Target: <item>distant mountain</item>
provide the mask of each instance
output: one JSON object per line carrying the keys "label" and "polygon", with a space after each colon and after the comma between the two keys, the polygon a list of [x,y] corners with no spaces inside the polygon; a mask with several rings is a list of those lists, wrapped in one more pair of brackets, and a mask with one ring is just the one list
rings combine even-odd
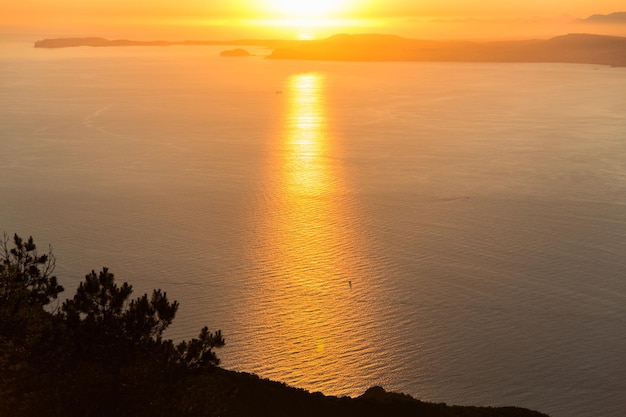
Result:
{"label": "distant mountain", "polygon": [[598,23],[603,24],[607,23],[616,24],[626,24],[626,12],[616,12],[605,15],[601,14],[595,14],[584,19],[581,19],[582,22],[587,23],[592,23],[596,24]]}
{"label": "distant mountain", "polygon": [[488,42],[456,41],[435,41],[417,40],[385,35],[337,35],[323,40],[302,42],[287,48],[276,48],[268,58],[273,59],[292,59],[346,61],[439,61],[462,62],[530,62],[581,63],[616,66],[626,66],[626,38],[600,35],[580,34],[570,34],[545,40],[504,41]]}

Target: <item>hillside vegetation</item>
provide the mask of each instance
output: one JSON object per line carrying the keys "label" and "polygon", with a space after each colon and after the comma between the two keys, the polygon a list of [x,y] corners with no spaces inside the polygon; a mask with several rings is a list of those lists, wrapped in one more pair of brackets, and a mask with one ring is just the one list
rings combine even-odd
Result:
{"label": "hillside vegetation", "polygon": [[381,387],[373,387],[358,398],[324,396],[320,393],[311,393],[252,375],[221,369],[215,351],[225,344],[220,331],[210,332],[205,326],[196,338],[178,343],[163,338],[163,333],[173,321],[179,304],[169,301],[165,292],[157,291],[132,299],[133,287],[126,283],[118,285],[113,274],[106,268],[87,274],[72,297],[61,303],[57,300],[64,289],[54,275],[55,259],[51,249],[40,255],[32,238],[25,240],[16,235],[10,240],[6,235],[0,245],[0,416],[97,417],[221,416],[226,417],[272,416],[332,416],[513,417],[539,417],[545,414],[514,407],[464,407],[422,402],[406,395],[386,392]]}

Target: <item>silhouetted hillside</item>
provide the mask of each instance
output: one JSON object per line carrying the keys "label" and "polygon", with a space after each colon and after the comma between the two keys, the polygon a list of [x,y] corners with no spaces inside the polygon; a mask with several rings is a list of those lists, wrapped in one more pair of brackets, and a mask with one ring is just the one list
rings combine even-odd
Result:
{"label": "silhouetted hillside", "polygon": [[378,386],[357,398],[340,398],[311,393],[251,375],[221,369],[215,351],[225,344],[220,331],[210,332],[204,327],[197,338],[177,343],[161,337],[176,315],[179,303],[168,301],[166,293],[159,289],[134,299],[129,298],[134,291],[128,283],[118,285],[113,274],[105,267],[98,273],[92,270],[78,286],[74,295],[52,311],[46,307],[65,290],[53,274],[56,263],[52,250],[40,255],[32,238],[24,239],[15,234],[11,245],[6,233],[0,240],[0,416],[25,417],[126,417],[206,417],[323,416],[328,417],[375,416],[400,417],[404,416],[441,417],[541,417],[546,415],[520,408],[456,407],[421,402],[403,394],[388,393]]}
{"label": "silhouetted hillside", "polygon": [[407,395],[387,392],[379,386],[371,388],[357,398],[325,396],[320,393],[310,393],[301,389],[293,388],[277,382],[261,379],[254,375],[229,371],[217,368],[214,373],[206,377],[205,386],[212,391],[216,402],[216,414],[225,417],[246,417],[250,416],[263,417],[267,416],[278,417],[317,417],[321,416],[328,417],[416,417],[544,417],[548,415],[526,409],[514,407],[470,407],[422,402]]}

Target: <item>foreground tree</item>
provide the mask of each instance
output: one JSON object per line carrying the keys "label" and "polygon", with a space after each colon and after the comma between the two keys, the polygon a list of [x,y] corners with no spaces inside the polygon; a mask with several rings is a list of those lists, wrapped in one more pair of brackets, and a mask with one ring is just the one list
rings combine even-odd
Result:
{"label": "foreground tree", "polygon": [[173,320],[178,308],[178,302],[169,303],[166,294],[158,290],[154,290],[150,301],[145,293],[141,298],[129,301],[129,297],[133,291],[131,286],[125,282],[120,287],[115,283],[114,276],[106,267],[97,274],[93,270],[79,286],[74,297],[63,304],[61,315],[70,327],[79,332],[81,338],[87,339],[91,342],[102,345],[123,341],[131,345],[135,345],[151,341],[161,342],[163,331],[170,325]]}
{"label": "foreground tree", "polygon": [[33,305],[43,306],[49,304],[52,299],[56,299],[59,293],[65,290],[58,283],[56,277],[52,275],[55,267],[55,260],[50,247],[47,254],[39,255],[32,237],[25,241],[15,233],[13,240],[13,247],[9,249],[9,237],[4,233],[0,248],[0,300],[3,304],[27,302]]}
{"label": "foreground tree", "polygon": [[4,233],[0,246],[0,415],[10,415],[14,412],[26,414],[26,410],[33,409],[33,397],[38,398],[35,393],[42,392],[42,387],[50,386],[48,382],[58,370],[59,362],[51,359],[62,356],[65,335],[54,314],[45,309],[63,290],[54,275],[55,260],[50,248],[47,254],[39,255],[32,237],[25,241],[16,234],[12,238],[13,247],[9,247],[10,238]]}
{"label": "foreground tree", "polygon": [[220,331],[211,334],[206,327],[201,330],[199,337],[188,342],[184,341],[174,347],[171,341],[162,339],[163,333],[173,321],[179,305],[176,301],[170,303],[165,292],[154,290],[150,298],[147,294],[133,300],[129,300],[133,287],[126,283],[119,286],[115,283],[114,276],[106,267],[97,274],[93,270],[79,286],[74,297],[63,304],[60,316],[87,349],[92,348],[88,355],[112,359],[123,360],[134,352],[145,354],[147,350],[164,354],[169,363],[182,366],[187,369],[206,369],[219,364],[219,360],[213,350],[225,345]]}
{"label": "foreground tree", "polygon": [[46,308],[63,290],[53,275],[55,261],[50,249],[46,255],[38,255],[32,237],[25,241],[15,234],[11,249],[5,234],[0,257],[0,415],[61,415],[65,416],[182,415],[193,375],[211,370],[220,363],[214,351],[225,344],[220,331],[211,334],[206,327],[201,330],[199,337],[177,345],[163,338],[163,333],[173,321],[179,305],[167,299],[167,294],[160,289],[131,300],[132,286],[126,283],[117,285],[113,274],[105,267],[98,273],[92,271],[79,286],[74,297],[65,301],[59,310]]}

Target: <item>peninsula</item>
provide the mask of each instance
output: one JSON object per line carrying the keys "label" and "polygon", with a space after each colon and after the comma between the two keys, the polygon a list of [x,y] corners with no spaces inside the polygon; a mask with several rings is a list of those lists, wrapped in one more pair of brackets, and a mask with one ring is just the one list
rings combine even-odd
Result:
{"label": "peninsula", "polygon": [[586,34],[570,34],[547,39],[538,39],[515,41],[443,41],[410,39],[392,35],[374,34],[338,34],[325,39],[309,40],[245,39],[226,41],[151,41],[109,40],[99,37],[46,39],[35,42],[35,48],[56,48],[86,46],[97,47],[130,46],[167,46],[184,45],[209,46],[224,45],[265,47],[273,51],[265,58],[272,59],[344,61],[417,61],[464,62],[517,62],[540,63],[573,63],[617,66],[621,67],[626,66],[626,37]]}

